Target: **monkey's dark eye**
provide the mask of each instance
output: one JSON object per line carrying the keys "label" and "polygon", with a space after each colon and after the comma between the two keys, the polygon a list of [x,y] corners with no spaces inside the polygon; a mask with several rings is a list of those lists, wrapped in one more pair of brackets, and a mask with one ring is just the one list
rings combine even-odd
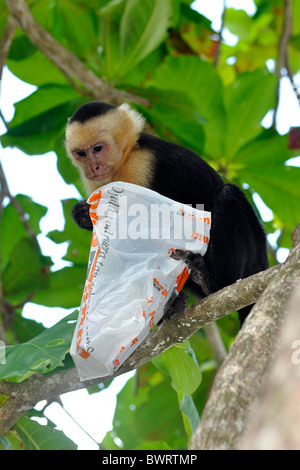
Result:
{"label": "monkey's dark eye", "polygon": [[94,152],[98,153],[99,152],[101,151],[103,147],[101,145],[97,145],[93,147]]}
{"label": "monkey's dark eye", "polygon": [[77,150],[76,155],[80,157],[85,157],[86,156],[86,152],[82,150],[78,151]]}

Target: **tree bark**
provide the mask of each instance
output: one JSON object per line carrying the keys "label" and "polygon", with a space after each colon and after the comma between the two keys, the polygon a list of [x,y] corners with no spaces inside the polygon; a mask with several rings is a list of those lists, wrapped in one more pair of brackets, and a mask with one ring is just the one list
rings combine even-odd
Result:
{"label": "tree bark", "polygon": [[287,305],[292,293],[300,281],[300,223],[293,233],[293,246],[288,260],[282,265],[280,270],[270,283],[261,297],[252,310],[243,327],[236,338],[228,355],[217,373],[211,393],[204,410],[198,427],[192,438],[190,448],[202,450],[216,449],[223,450],[236,449],[240,438],[246,426],[250,411],[255,406],[265,387],[272,362],[277,352],[278,342],[278,334],[285,318]]}
{"label": "tree bark", "polygon": [[239,449],[246,450],[300,450],[300,336],[300,281],[289,303],[287,310],[287,318],[280,339],[277,358],[271,371],[270,378],[263,397],[250,415],[248,429],[242,439]]}

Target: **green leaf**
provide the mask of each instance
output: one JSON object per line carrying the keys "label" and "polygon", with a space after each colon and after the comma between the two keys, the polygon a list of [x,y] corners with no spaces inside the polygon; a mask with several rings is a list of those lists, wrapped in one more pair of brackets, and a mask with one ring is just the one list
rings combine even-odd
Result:
{"label": "green leaf", "polygon": [[6,347],[6,364],[0,364],[0,379],[12,378],[19,383],[34,373],[39,373],[46,374],[63,365],[63,361],[69,351],[78,315],[78,311],[74,311],[52,327],[44,331],[34,338],[22,344]]}
{"label": "green leaf", "polygon": [[[206,140],[205,153],[210,155],[213,159],[223,155],[224,150],[225,120],[225,114],[223,104],[223,87],[216,71],[213,66],[192,56],[181,56],[177,57],[168,58],[157,70],[151,85],[159,89],[164,90],[169,93],[173,91],[184,93],[193,105],[195,110],[194,115],[199,115],[199,123],[204,120],[203,128]],[[181,120],[181,114],[177,117]]]}
{"label": "green leaf", "polygon": [[66,125],[67,119],[72,115],[78,104],[83,102],[81,98],[51,108],[9,129],[5,134],[1,136],[1,142],[3,147],[12,146],[16,146],[29,155],[40,155],[52,150],[55,146],[57,141],[57,136],[61,134]]}
{"label": "green leaf", "polygon": [[69,83],[61,71],[43,54],[38,50],[22,60],[7,59],[7,65],[10,71],[20,79],[25,82],[38,86],[51,83],[66,85]]}
{"label": "green leaf", "polygon": [[[31,238],[31,235],[27,231],[21,221],[19,213],[11,203],[10,203],[4,208],[1,221],[1,248],[2,254],[1,258],[2,264],[2,272],[4,269],[13,256],[13,249],[22,238]],[[47,210],[45,206],[33,202],[31,198],[27,196],[19,194],[15,198],[21,206],[26,216],[26,222],[37,236],[40,232],[39,224],[42,217],[46,214]]]}
{"label": "green leaf", "polygon": [[300,193],[300,168],[285,165],[285,163],[292,155],[288,148],[288,136],[282,136],[266,130],[260,137],[254,140],[239,151],[235,158],[235,162],[240,163],[239,177],[242,182],[246,182],[251,188],[259,194],[267,206],[279,217],[283,224],[288,230],[292,230],[299,221]]}
{"label": "green leaf", "polygon": [[126,4],[126,0],[112,0],[100,10],[99,26],[100,32],[100,46],[98,49],[102,76],[110,80],[114,79],[115,80],[117,72],[121,64],[120,49],[120,21]]}
{"label": "green leaf", "polygon": [[248,41],[249,37],[253,23],[253,20],[247,14],[244,10],[237,10],[233,8],[226,8],[226,26],[232,34],[237,35],[241,41]]}
{"label": "green leaf", "polygon": [[150,363],[139,369],[137,375],[130,379],[125,386],[119,393],[117,397],[117,404],[113,422],[113,431],[108,433],[102,443],[106,449],[118,448],[112,439],[117,437],[122,441],[124,445],[123,449],[129,450],[145,444],[149,442],[159,442],[163,441],[173,448],[184,448],[187,442],[187,438],[183,426],[181,414],[179,410],[177,395],[170,385],[169,379],[166,379],[160,371]]}
{"label": "green leaf", "polygon": [[49,277],[49,269],[50,263],[49,258],[41,255],[40,248],[32,239],[27,238],[23,238],[14,246],[13,255],[3,272],[3,286],[4,294],[8,297],[16,294],[24,300],[29,293],[44,288],[48,285]]}
{"label": "green leaf", "polygon": [[[154,124],[160,137],[170,140],[170,130],[173,135],[173,139],[176,143],[185,145],[197,152],[202,152],[204,140],[203,120],[185,93],[176,91],[169,91],[154,89],[147,89],[146,95],[153,104],[150,110],[144,108],[143,112]],[[177,119],[179,115],[181,118]]]}
{"label": "green leaf", "polygon": [[191,395],[186,395],[180,396],[182,394],[179,394],[180,403],[180,409],[183,414],[184,421],[186,430],[190,440],[200,421],[199,415],[196,407],[192,397]]}
{"label": "green leaf", "polygon": [[22,417],[14,426],[15,431],[16,430],[27,450],[76,450],[78,446],[61,431],[47,426],[42,425],[37,422],[26,417]]}
{"label": "green leaf", "polygon": [[71,216],[71,211],[74,204],[79,201],[73,199],[70,199],[62,201],[65,220],[64,230],[61,232],[57,230],[51,232],[46,235],[56,243],[60,243],[69,242],[69,246],[66,254],[63,259],[70,261],[76,265],[83,266],[87,269],[89,253],[91,244],[92,234],[89,232],[78,227]]}
{"label": "green leaf", "polygon": [[27,318],[25,318],[20,314],[15,314],[14,317],[13,327],[18,340],[21,344],[29,340],[34,336],[36,336],[43,332],[46,329],[43,324]]}
{"label": "green leaf", "polygon": [[58,106],[62,105],[78,98],[81,96],[71,86],[67,86],[51,84],[47,84],[39,87],[38,90],[33,93],[28,97],[20,101],[15,104],[15,114],[13,119],[10,123],[10,127],[13,128],[32,119],[33,118],[39,116],[39,119],[46,112]]}
{"label": "green leaf", "polygon": [[97,23],[95,11],[90,8],[89,2],[78,3],[70,0],[63,0],[65,1],[55,2],[54,13],[54,21],[51,33],[60,43],[70,50],[80,58],[84,58],[88,60],[94,53],[96,56],[96,49],[97,45],[96,41],[98,25]]}
{"label": "green leaf", "polygon": [[44,305],[50,307],[72,308],[77,307],[80,305],[82,294],[87,273],[87,266],[74,266],[70,267],[66,267],[60,270],[50,273],[49,280],[49,286],[45,289],[37,291],[31,301],[35,303]]}
{"label": "green leaf", "polygon": [[225,103],[227,114],[227,126],[225,155],[230,160],[237,152],[243,146],[262,132],[261,121],[274,104],[276,81],[276,77],[265,70],[256,70],[256,71],[239,75],[234,83],[225,89]]}
{"label": "green leaf", "polygon": [[121,50],[121,57],[124,58],[119,76],[122,76],[130,70],[131,70],[157,47],[167,36],[167,31],[171,24],[173,10],[172,7],[172,0],[143,0],[143,3],[139,0],[128,0],[122,18],[120,28]]}
{"label": "green leaf", "polygon": [[201,371],[193,358],[188,354],[190,351],[190,346],[187,340],[184,343],[174,346],[151,361],[160,369],[170,374],[172,387],[178,392],[188,395],[192,394],[199,386],[201,382]]}
{"label": "green leaf", "polygon": [[57,168],[60,174],[63,178],[67,184],[74,184],[82,196],[83,198],[87,196],[86,191],[83,185],[78,169],[72,164],[71,160],[67,155],[64,143],[65,137],[64,128],[62,131],[57,137],[56,142],[53,148],[57,156]]}

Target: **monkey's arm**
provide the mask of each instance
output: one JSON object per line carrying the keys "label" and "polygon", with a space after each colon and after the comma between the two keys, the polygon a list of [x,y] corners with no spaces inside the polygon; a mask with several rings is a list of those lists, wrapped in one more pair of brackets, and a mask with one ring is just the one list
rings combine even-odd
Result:
{"label": "monkey's arm", "polygon": [[85,201],[81,201],[74,205],[72,209],[72,216],[77,225],[80,227],[90,231],[94,230],[93,229],[93,227],[92,222],[89,215],[89,208],[90,208],[89,204]]}

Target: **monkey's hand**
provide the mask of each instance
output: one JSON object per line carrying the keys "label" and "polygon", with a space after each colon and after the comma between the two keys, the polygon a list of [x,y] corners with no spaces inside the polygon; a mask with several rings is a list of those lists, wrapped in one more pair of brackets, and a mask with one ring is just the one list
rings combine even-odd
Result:
{"label": "monkey's hand", "polygon": [[89,210],[90,206],[89,205],[86,201],[81,201],[83,202],[79,202],[73,206],[72,211],[72,217],[79,227],[83,228],[92,232],[93,228],[92,222],[89,215]]}
{"label": "monkey's hand", "polygon": [[202,291],[207,295],[209,295],[217,290],[215,287],[215,284],[206,266],[204,258],[200,255],[187,250],[179,250],[179,249],[172,252],[171,257],[176,260],[184,259],[189,269],[191,270],[190,275],[191,280],[201,287]]}

